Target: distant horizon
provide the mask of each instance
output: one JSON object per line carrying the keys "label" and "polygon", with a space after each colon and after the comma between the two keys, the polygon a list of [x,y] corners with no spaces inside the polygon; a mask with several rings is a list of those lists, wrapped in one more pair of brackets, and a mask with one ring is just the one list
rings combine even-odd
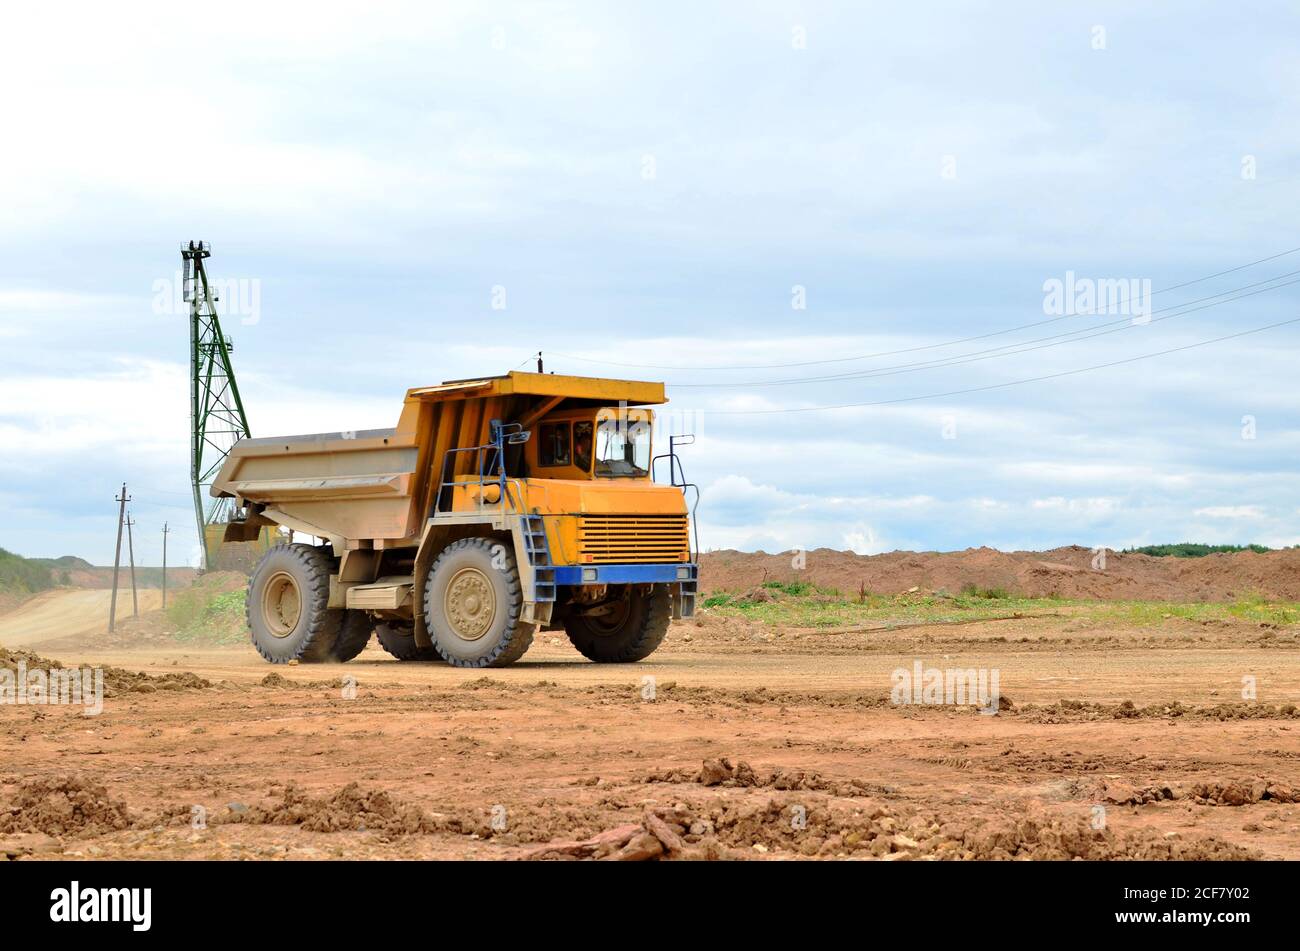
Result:
{"label": "distant horizon", "polygon": [[[1000,548],[987,545],[977,545],[956,549],[895,549],[867,554],[824,546],[808,549],[787,549],[783,551],[769,551],[761,549],[704,548],[701,555],[729,553],[775,556],[791,555],[801,551],[808,553],[823,551],[867,557],[877,557],[895,554],[957,554],[969,551],[988,550],[1010,554],[1015,553],[1039,554],[1066,549],[1075,549],[1092,552],[1096,547],[1077,544],[1063,544],[1045,548],[1025,549]],[[1210,545],[1206,543],[1178,542],[1144,546],[1140,548],[1186,546],[1208,547],[1217,549],[1230,548],[1234,551],[1251,551],[1253,545]],[[86,561],[82,556],[71,554],[55,556],[26,555],[0,545],[0,549],[32,561],[55,561],[60,558],[71,557]],[[202,571],[195,566],[167,564],[167,571]],[[163,571],[162,564],[147,565],[136,563],[135,570]],[[112,571],[114,565],[87,562],[91,569]],[[1111,554],[1143,554],[1144,552],[1131,549],[1108,549]],[[1268,551],[1285,551],[1300,547],[1295,546],[1267,547]],[[238,570],[215,568],[207,572]],[[129,570],[127,563],[123,562],[120,570]]]}

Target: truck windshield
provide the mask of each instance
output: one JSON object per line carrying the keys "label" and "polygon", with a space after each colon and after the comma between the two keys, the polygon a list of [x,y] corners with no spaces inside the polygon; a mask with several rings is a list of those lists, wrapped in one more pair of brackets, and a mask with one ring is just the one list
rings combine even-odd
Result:
{"label": "truck windshield", "polygon": [[651,426],[648,422],[634,419],[621,418],[604,420],[599,423],[596,445],[595,475],[610,477],[645,477],[649,474],[651,443]]}

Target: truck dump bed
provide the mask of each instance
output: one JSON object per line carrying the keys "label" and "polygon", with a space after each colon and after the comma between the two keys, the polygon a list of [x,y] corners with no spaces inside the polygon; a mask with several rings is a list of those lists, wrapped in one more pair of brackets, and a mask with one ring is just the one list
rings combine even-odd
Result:
{"label": "truck dump bed", "polygon": [[265,519],[254,519],[245,526],[232,525],[226,540],[237,540],[270,521],[318,537],[373,541],[392,547],[415,540],[433,509],[444,483],[476,475],[479,463],[474,452],[453,452],[489,443],[491,421],[521,423],[526,430],[542,416],[557,409],[590,406],[640,406],[666,403],[663,384],[657,383],[513,372],[503,376],[451,382],[408,390],[399,422],[395,428],[241,440],[233,447],[210,491],[214,497],[234,497],[240,505],[256,503]]}

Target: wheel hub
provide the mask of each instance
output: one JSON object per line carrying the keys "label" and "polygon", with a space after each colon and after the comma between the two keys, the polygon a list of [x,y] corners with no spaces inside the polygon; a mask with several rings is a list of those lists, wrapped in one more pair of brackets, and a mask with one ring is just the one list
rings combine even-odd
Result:
{"label": "wheel hub", "polygon": [[302,605],[301,594],[296,580],[288,572],[280,571],[272,575],[266,585],[262,601],[263,618],[268,631],[277,638],[287,637],[295,630],[301,617]]}
{"label": "wheel hub", "polygon": [[630,602],[626,597],[608,606],[606,610],[601,613],[587,618],[590,629],[599,636],[606,637],[620,633],[626,624],[631,610]]}
{"label": "wheel hub", "polygon": [[490,579],[478,568],[466,567],[455,573],[448,584],[444,598],[444,614],[454,633],[464,640],[478,640],[489,630],[495,620],[496,610],[496,594]]}

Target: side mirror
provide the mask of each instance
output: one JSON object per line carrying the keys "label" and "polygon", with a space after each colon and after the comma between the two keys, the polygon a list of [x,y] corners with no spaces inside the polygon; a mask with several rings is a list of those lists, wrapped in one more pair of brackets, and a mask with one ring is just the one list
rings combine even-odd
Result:
{"label": "side mirror", "polygon": [[512,423],[504,424],[499,420],[493,419],[490,424],[493,442],[500,440],[508,444],[519,444],[527,442],[531,434],[531,431],[521,431],[520,423]]}

